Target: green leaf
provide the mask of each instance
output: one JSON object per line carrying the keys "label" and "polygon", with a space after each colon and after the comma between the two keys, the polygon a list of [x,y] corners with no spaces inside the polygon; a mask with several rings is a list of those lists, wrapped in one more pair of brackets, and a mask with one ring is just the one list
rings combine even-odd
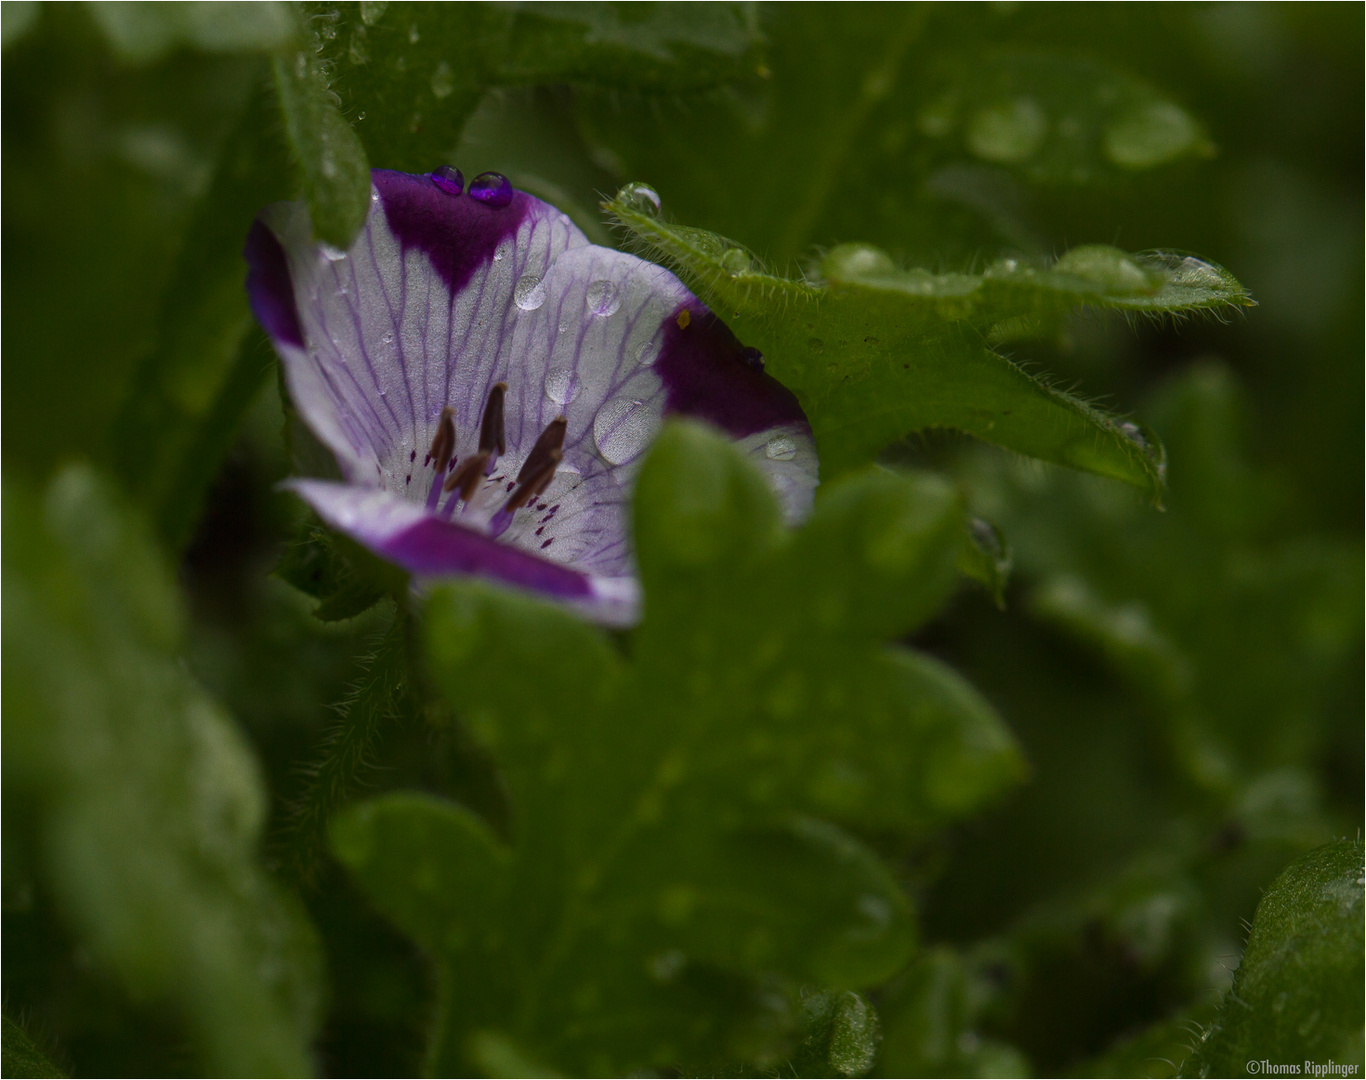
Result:
{"label": "green leaf", "polygon": [[1318,848],[1291,865],[1277,878],[1259,904],[1243,959],[1218,1016],[1182,1069],[1182,1076],[1242,1076],[1249,1062],[1330,1064],[1361,1068],[1363,1060],[1362,1031],[1366,937],[1363,931],[1363,848],[1361,842],[1344,840]]}
{"label": "green leaf", "polygon": [[[439,591],[427,605],[427,636],[433,676],[463,720],[500,762],[512,807],[511,843],[505,846],[461,809],[398,795],[349,811],[334,827],[334,849],[380,906],[436,955],[444,987],[435,1068],[454,1072],[480,1059],[481,1032],[494,1032],[528,1060],[571,1073],[708,1065],[716,1055],[774,1066],[795,1036],[794,989],[803,981],[844,989],[872,985],[896,971],[915,946],[910,904],[883,863],[847,830],[867,828],[913,837],[982,805],[1018,777],[1021,763],[1009,736],[984,701],[936,660],[884,644],[930,616],[954,584],[962,509],[949,487],[931,477],[873,470],[825,488],[809,525],[790,536],[763,479],[727,441],[698,426],[666,427],[639,477],[635,506],[636,544],[645,592],[645,618],[623,657],[600,632],[532,599],[473,585]],[[843,1018],[833,1054],[852,1075],[865,1068],[871,1019]]]}
{"label": "green leaf", "polygon": [[45,1080],[52,1077],[58,1080],[66,1075],[55,1066],[34,1040],[30,1038],[21,1026],[7,1016],[3,1016],[3,1069],[5,1076],[30,1080]]}
{"label": "green leaf", "polygon": [[58,475],[40,501],[12,480],[4,485],[6,785],[33,813],[6,819],[7,838],[35,849],[44,879],[78,940],[137,997],[169,1007],[190,1026],[209,1073],[302,1075],[310,1069],[308,1046],[317,1016],[317,955],[308,926],[259,865],[257,851],[268,808],[255,760],[237,728],[188,676],[175,657],[184,621],[170,575],[138,524],[90,469],[74,465]]}
{"label": "green leaf", "polygon": [[1019,452],[1122,480],[1160,497],[1166,465],[1162,448],[1152,435],[1034,377],[990,347],[994,335],[1038,336],[1064,312],[1081,304],[1174,314],[1245,303],[1247,294],[1226,272],[1200,261],[1129,257],[1111,248],[1077,248],[1051,266],[1037,267],[1006,259],[978,274],[941,274],[899,269],[887,255],[866,245],[847,245],[831,251],[822,262],[823,284],[777,277],[757,269],[745,250],[702,230],[669,224],[643,205],[628,185],[605,207],[655,254],[678,267],[716,310],[728,317],[741,337],[764,352],[769,371],[797,393],[815,430],[826,475],[836,474],[872,458],[892,441],[914,430],[948,426]]}
{"label": "green leaf", "polygon": [[284,132],[303,175],[303,184],[315,237],[345,251],[363,224],[370,205],[370,168],[359,136],[339,110],[340,98],[331,90],[328,75],[318,54],[322,47],[316,38],[303,48],[275,55],[272,62],[275,85],[284,122]]}
{"label": "green leaf", "polygon": [[593,85],[656,94],[709,87],[756,69],[760,37],[746,5],[659,3],[647,7],[606,3],[563,4],[399,3],[345,4],[319,11],[327,63],[336,65],[337,81],[373,160],[387,167],[423,172],[449,159],[469,116],[489,88],[524,85]]}
{"label": "green leaf", "polygon": [[288,4],[271,0],[254,4],[173,2],[140,2],[136,0],[96,0],[88,9],[120,58],[131,63],[151,63],[180,46],[208,52],[269,52],[287,46],[298,34]]}

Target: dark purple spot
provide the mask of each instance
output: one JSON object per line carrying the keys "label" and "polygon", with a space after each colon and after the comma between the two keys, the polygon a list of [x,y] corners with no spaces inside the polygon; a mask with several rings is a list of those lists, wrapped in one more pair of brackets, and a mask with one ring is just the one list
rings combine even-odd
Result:
{"label": "dark purple spot", "polygon": [[452,196],[460,196],[464,188],[464,181],[463,174],[457,169],[448,165],[441,165],[430,174],[433,183],[445,193]]}
{"label": "dark purple spot", "polygon": [[410,454],[410,463],[414,461],[416,457],[416,453],[415,448]]}
{"label": "dark purple spot", "polygon": [[542,502],[539,502],[536,507],[537,512],[546,510],[546,503]]}
{"label": "dark purple spot", "polygon": [[551,507],[549,512],[552,516],[560,508],[560,504],[556,504]]}
{"label": "dark purple spot", "polygon": [[373,170],[371,179],[380,195],[388,225],[404,248],[417,248],[428,256],[434,269],[453,292],[461,291],[479,269],[491,262],[499,243],[512,236],[536,203],[523,192],[512,191],[512,212],[505,214],[488,214],[484,205],[468,199],[452,199],[427,177],[386,170]]}
{"label": "dark purple spot", "polygon": [[541,549],[543,550],[549,547],[553,542],[554,538],[553,537],[544,541],[541,545]]}
{"label": "dark purple spot", "polygon": [[405,478],[405,484],[411,483],[412,476],[409,473]]}
{"label": "dark purple spot", "polygon": [[485,172],[475,177],[471,182],[469,188],[470,197],[493,209],[502,209],[512,202],[514,191],[508,177],[496,172]]}
{"label": "dark purple spot", "polygon": [[245,284],[251,310],[268,334],[280,341],[302,348],[304,341],[285,253],[275,234],[262,221],[256,220],[251,226],[243,252],[249,269]]}
{"label": "dark purple spot", "polygon": [[543,525],[535,530],[535,535],[539,536],[543,531],[546,525]]}
{"label": "dark purple spot", "polygon": [[[679,413],[707,420],[738,439],[782,424],[806,423],[806,418],[794,395],[774,379],[755,368],[731,330],[700,301],[693,300],[678,308],[662,321],[663,345],[653,370],[659,373],[666,390],[665,414]],[[689,319],[679,320],[684,311],[690,311]]]}
{"label": "dark purple spot", "polygon": [[509,481],[506,485],[506,491],[511,492],[516,485],[514,481]]}

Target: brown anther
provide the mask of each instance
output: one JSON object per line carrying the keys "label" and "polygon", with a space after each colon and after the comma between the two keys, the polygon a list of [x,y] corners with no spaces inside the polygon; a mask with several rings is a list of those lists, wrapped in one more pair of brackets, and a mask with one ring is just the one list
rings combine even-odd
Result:
{"label": "brown anther", "polygon": [[558,448],[553,448],[546,451],[537,470],[528,475],[525,466],[519,476],[519,483],[517,489],[506,502],[503,509],[508,513],[515,512],[547,487],[551,481],[562,458],[562,451]]}
{"label": "brown anther", "polygon": [[468,502],[482,480],[490,455],[486,452],[480,451],[471,455],[448,477],[443,485],[443,491],[449,492],[458,488],[462,499]]}
{"label": "brown anther", "polygon": [[547,426],[538,438],[520,470],[516,479],[519,484],[532,475],[540,472],[551,451],[561,451],[565,436],[567,421],[564,416],[559,416]]}
{"label": "brown anther", "polygon": [[435,461],[435,471],[439,474],[445,470],[450,461],[456,442],[456,431],[454,421],[454,409],[448,405],[442,410],[434,437],[425,464]]}
{"label": "brown anther", "polygon": [[504,399],[508,384],[499,381],[491,390],[483,415],[480,432],[479,451],[492,455],[495,451],[499,455],[505,453]]}

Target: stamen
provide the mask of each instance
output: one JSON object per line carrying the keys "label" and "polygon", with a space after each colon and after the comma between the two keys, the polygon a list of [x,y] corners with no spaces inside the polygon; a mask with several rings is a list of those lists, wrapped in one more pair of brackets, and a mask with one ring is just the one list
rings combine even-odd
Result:
{"label": "stamen", "polygon": [[565,416],[559,416],[548,425],[538,438],[517,476],[517,483],[520,484],[530,476],[541,471],[551,452],[560,452],[563,446],[567,424]]}
{"label": "stamen", "polygon": [[435,460],[435,470],[438,475],[445,471],[450,461],[456,442],[456,433],[453,407],[447,406],[442,410],[437,427],[424,467]]}
{"label": "stamen", "polygon": [[562,458],[562,451],[553,447],[544,454],[539,468],[528,476],[526,466],[519,472],[519,487],[503,506],[503,513],[513,513],[544,490],[549,485]]}
{"label": "stamen", "polygon": [[492,456],[505,454],[504,399],[508,384],[499,381],[491,390],[483,415],[480,433],[479,450]]}
{"label": "stamen", "polygon": [[443,486],[443,491],[450,492],[459,488],[460,498],[468,502],[482,480],[485,467],[490,458],[490,454],[482,450],[469,456],[446,480]]}

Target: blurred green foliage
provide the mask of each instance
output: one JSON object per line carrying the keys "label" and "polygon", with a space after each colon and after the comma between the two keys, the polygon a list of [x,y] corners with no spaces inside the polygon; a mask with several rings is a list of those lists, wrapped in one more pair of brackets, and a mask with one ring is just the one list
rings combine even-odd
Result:
{"label": "blurred green foliage", "polygon": [[[740,1071],[806,1075],[1217,1075],[1257,1058],[1361,1063],[1361,845],[1361,766],[1362,43],[1359,10],[1343,5],[407,4],[3,4],[5,796],[5,1072],[90,1074]],[[681,272],[800,395],[820,437],[826,483],[811,522],[787,535],[748,469],[703,432],[672,429],[652,456],[635,511],[648,614],[637,632],[606,635],[522,597],[458,585],[415,605],[375,561],[322,532],[274,482],[327,467],[290,415],[242,292],[241,245],[254,214],[273,199],[308,197],[322,238],[344,245],[365,212],[367,166],[426,169],[497,170],[568,212],[596,242],[644,246]],[[630,180],[658,190],[662,214],[618,196],[609,219],[597,207]],[[958,433],[1099,476],[1012,457]],[[957,589],[954,566],[989,588]]]}

